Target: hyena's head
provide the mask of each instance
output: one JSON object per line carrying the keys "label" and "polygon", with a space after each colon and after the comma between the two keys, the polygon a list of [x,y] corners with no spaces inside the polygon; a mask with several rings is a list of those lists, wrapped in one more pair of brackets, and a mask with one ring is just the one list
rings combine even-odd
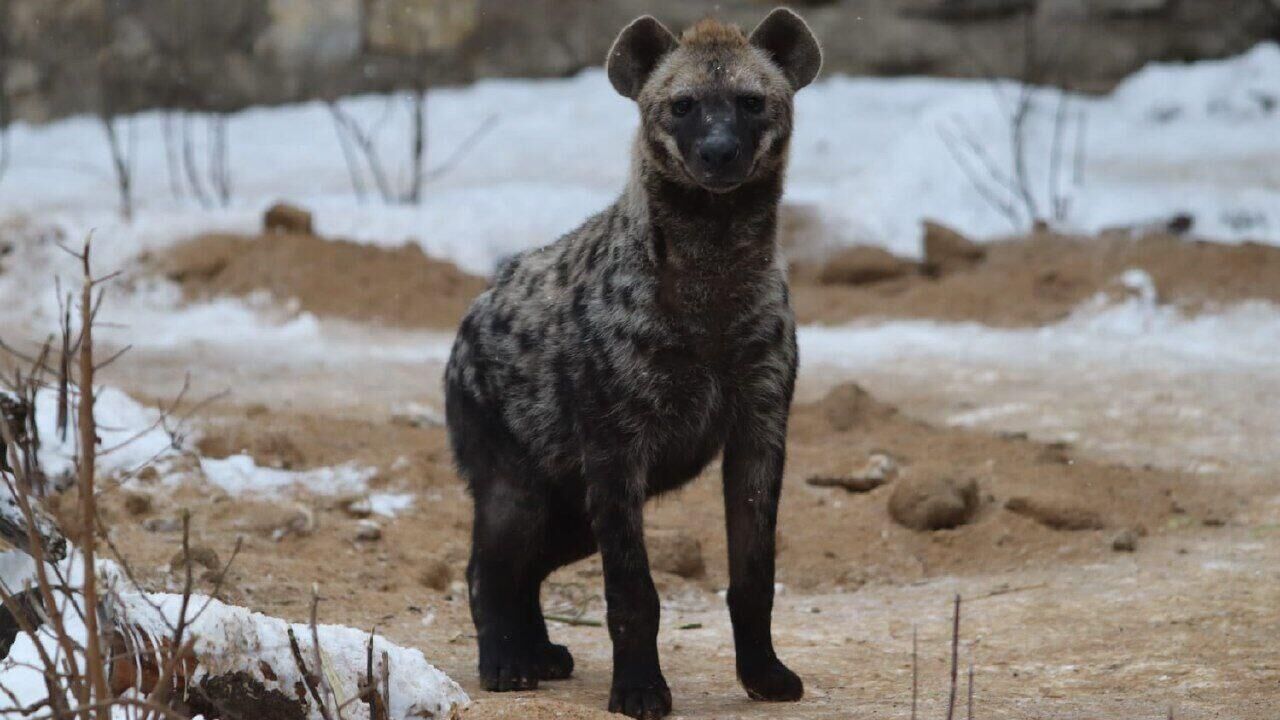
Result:
{"label": "hyena's head", "polygon": [[775,9],[748,37],[739,28],[707,18],[690,28],[678,39],[656,19],[645,15],[624,28],[611,49],[607,64],[608,77],[619,93],[638,102],[642,115],[641,149],[655,170],[671,181],[723,193],[784,167],[792,126],[794,93],[812,81],[821,67],[821,49],[806,23],[791,10]]}

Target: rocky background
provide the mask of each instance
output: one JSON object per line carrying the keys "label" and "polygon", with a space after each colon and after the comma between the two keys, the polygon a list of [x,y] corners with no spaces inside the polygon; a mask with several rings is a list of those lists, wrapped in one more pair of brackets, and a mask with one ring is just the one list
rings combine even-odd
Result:
{"label": "rocky background", "polygon": [[[161,107],[220,112],[242,107],[397,88],[459,83],[494,76],[548,77],[568,75],[600,63],[615,32],[630,18],[646,11],[677,27],[714,12],[749,27],[777,0],[731,0],[692,2],[685,0],[0,0],[0,124],[16,119],[39,122],[70,114]],[[870,75],[1006,76],[1099,91],[1151,60],[1190,60],[1235,54],[1262,40],[1280,38],[1280,0],[793,0],[825,42],[829,72]]]}

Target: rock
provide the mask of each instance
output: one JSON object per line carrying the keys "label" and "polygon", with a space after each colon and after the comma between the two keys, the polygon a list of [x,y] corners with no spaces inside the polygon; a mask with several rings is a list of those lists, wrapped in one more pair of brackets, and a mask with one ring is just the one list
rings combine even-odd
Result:
{"label": "rock", "polygon": [[290,535],[311,535],[317,527],[316,515],[310,508],[300,504],[293,505],[291,512],[283,523],[275,527],[271,534],[273,540],[280,541]]}
{"label": "rock", "polygon": [[1112,549],[1117,552],[1135,552],[1137,548],[1138,538],[1138,533],[1132,529],[1124,529],[1112,538],[1111,545]]}
{"label": "rock", "polygon": [[867,246],[855,246],[838,251],[824,262],[818,274],[818,282],[828,285],[864,285],[902,277],[909,274],[915,269],[911,262],[895,256],[882,248]]}
{"label": "rock", "polygon": [[898,481],[890,498],[888,508],[891,517],[898,523],[913,530],[926,531],[954,528],[971,522],[979,508],[979,491],[976,479],[960,482],[947,478],[912,478]]}
{"label": "rock", "polygon": [[153,500],[151,496],[145,493],[131,492],[127,492],[124,496],[124,506],[127,512],[133,516],[139,516],[147,514],[151,512],[153,508]]}
{"label": "rock", "polygon": [[1037,455],[1037,461],[1041,463],[1069,465],[1073,462],[1069,453],[1071,446],[1069,443],[1059,441],[1050,443],[1043,445]]}
{"label": "rock", "polygon": [[182,530],[182,519],[175,517],[157,517],[155,518],[149,518],[143,522],[143,527],[146,531],[156,533],[173,533]]}
{"label": "rock", "polygon": [[304,209],[284,203],[277,203],[267,210],[264,216],[264,229],[266,233],[277,232],[312,235],[313,231],[312,213]]}
{"label": "rock", "polygon": [[438,592],[443,592],[449,589],[452,578],[452,571],[448,563],[439,558],[434,558],[427,561],[421,572],[419,573],[418,578],[422,585]]}
{"label": "rock", "polygon": [[372,505],[368,497],[359,497],[348,500],[342,504],[342,509],[348,516],[360,519],[369,518],[373,513]]}
{"label": "rock", "polygon": [[169,560],[170,571],[179,572],[184,570],[187,564],[188,557],[193,568],[197,566],[210,570],[221,570],[221,565],[218,553],[211,548],[201,545],[191,545],[186,555],[180,550]]}
{"label": "rock", "polygon": [[1100,516],[1091,510],[1028,497],[1013,497],[1006,501],[1005,508],[1011,512],[1026,517],[1052,529],[1070,531],[1105,529],[1106,524]]}
{"label": "rock", "polygon": [[646,534],[646,544],[651,566],[655,570],[669,573],[685,578],[698,578],[706,574],[701,544],[699,540],[681,531],[663,530],[654,530]]}
{"label": "rock", "polygon": [[368,519],[359,521],[354,538],[358,541],[364,541],[369,542],[381,540],[383,534],[381,526],[376,522]]}
{"label": "rock", "polygon": [[863,424],[884,412],[881,407],[865,390],[855,383],[842,383],[832,389],[821,403],[828,421],[833,429],[843,432]]}
{"label": "rock", "polygon": [[849,492],[862,493],[871,491],[893,480],[898,475],[898,464],[890,457],[882,453],[877,453],[870,456],[866,464],[859,470],[848,476],[836,477],[822,477],[818,476],[807,478],[807,484],[817,487],[841,487]]}
{"label": "rock", "polygon": [[986,255],[986,250],[954,230],[938,223],[924,221],[924,270],[929,275],[939,277],[970,268],[982,261]]}

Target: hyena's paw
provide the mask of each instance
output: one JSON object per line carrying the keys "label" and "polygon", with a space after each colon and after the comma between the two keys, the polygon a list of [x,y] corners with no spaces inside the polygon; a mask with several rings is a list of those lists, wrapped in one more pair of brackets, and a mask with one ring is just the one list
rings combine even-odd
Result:
{"label": "hyena's paw", "polygon": [[539,654],[533,649],[521,643],[482,643],[480,651],[479,676],[482,689],[493,692],[503,692],[533,690],[538,687],[540,676]]}
{"label": "hyena's paw", "polygon": [[538,651],[538,675],[539,679],[548,681],[563,680],[570,678],[574,669],[574,659],[568,648],[562,645],[547,643]]}
{"label": "hyena's paw", "polygon": [[611,690],[608,711],[615,713],[620,713],[639,720],[658,720],[670,714],[672,709],[672,696],[664,680],[642,687],[637,687],[615,681]]}
{"label": "hyena's paw", "polygon": [[739,667],[740,679],[750,698],[758,701],[781,702],[791,702],[800,700],[804,693],[803,682],[797,675],[775,658],[763,662]]}

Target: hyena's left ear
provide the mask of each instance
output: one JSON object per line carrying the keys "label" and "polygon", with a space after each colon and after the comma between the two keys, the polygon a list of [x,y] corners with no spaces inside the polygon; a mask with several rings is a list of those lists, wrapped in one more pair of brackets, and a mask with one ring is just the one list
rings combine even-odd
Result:
{"label": "hyena's left ear", "polygon": [[805,87],[817,76],[822,64],[822,54],[819,44],[806,22],[797,14],[787,8],[777,8],[759,24],[750,36],[750,43],[763,50],[784,73],[795,90]]}
{"label": "hyena's left ear", "polygon": [[636,19],[623,29],[611,48],[607,62],[607,74],[614,88],[622,95],[633,100],[638,97],[646,81],[663,57],[677,46],[678,42],[672,33],[655,18],[646,15]]}

